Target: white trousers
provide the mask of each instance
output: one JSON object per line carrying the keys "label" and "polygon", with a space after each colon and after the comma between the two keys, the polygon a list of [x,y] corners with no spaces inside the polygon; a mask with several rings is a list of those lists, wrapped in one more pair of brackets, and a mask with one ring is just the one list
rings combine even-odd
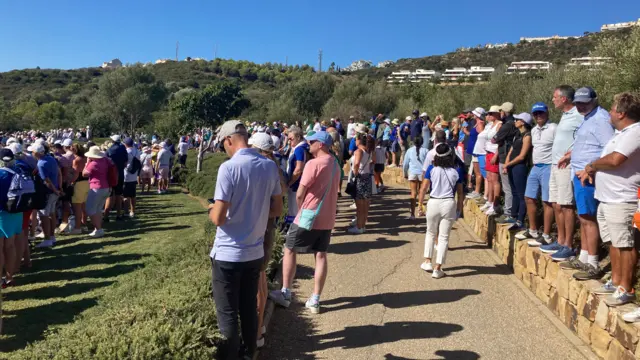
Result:
{"label": "white trousers", "polygon": [[435,263],[441,265],[445,263],[450,232],[454,222],[456,221],[456,202],[454,198],[448,199],[438,199],[430,198],[427,203],[426,219],[427,223],[427,230],[425,240],[424,258],[433,259],[434,246],[437,234],[438,236],[438,242]]}

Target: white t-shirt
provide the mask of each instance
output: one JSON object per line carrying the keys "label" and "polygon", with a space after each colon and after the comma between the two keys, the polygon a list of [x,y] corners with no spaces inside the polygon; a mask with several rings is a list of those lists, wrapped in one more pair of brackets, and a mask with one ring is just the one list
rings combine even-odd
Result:
{"label": "white t-shirt", "polygon": [[485,145],[487,141],[487,137],[486,135],[489,130],[487,126],[482,132],[478,134],[476,143],[475,143],[473,151],[473,154],[478,155],[484,155],[486,154]]}
{"label": "white t-shirt", "polygon": [[640,123],[636,123],[620,131],[616,131],[603,150],[601,158],[613,152],[617,152],[627,157],[626,161],[616,169],[598,171],[595,176],[595,198],[602,202],[611,203],[636,203],[638,200],[638,188],[640,185]]}
{"label": "white t-shirt", "polygon": [[272,140],[274,144],[274,146],[276,150],[280,148],[281,142],[280,137],[273,135],[271,135]]}
{"label": "white t-shirt", "polygon": [[317,132],[321,131],[322,128],[320,123],[318,122],[316,122],[313,128],[313,131]]}
{"label": "white t-shirt", "polygon": [[179,155],[186,155],[188,151],[188,143],[186,142],[180,142],[178,145],[178,151]]}
{"label": "white t-shirt", "polygon": [[[127,151],[128,156],[127,167],[130,165],[133,160],[134,157],[139,158],[140,154],[139,153],[135,148],[131,147],[126,149]],[[137,180],[137,176],[138,176],[137,172],[132,174],[128,171],[126,167],[125,166],[124,173],[124,181],[127,182],[136,182]]]}
{"label": "white t-shirt", "polygon": [[354,123],[349,123],[347,126],[347,131],[346,135],[348,139],[350,139],[354,137],[356,132],[355,131],[356,124]]}
{"label": "white t-shirt", "polygon": [[[499,145],[491,141],[497,133],[498,129],[498,125],[502,122],[496,121],[492,124],[487,124],[483,133],[486,137],[485,148],[486,152],[497,153]],[[482,135],[482,134],[478,136],[480,137]]]}
{"label": "white t-shirt", "polygon": [[430,197],[438,199],[449,198],[454,198],[457,184],[461,182],[460,174],[459,171],[453,168],[446,168],[431,166],[429,166],[425,172],[425,179],[430,180],[431,184],[431,188]]}

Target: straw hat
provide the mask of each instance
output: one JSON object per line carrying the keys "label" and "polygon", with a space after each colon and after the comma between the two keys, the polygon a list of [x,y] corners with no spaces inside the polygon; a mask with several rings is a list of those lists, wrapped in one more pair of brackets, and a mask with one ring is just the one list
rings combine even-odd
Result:
{"label": "straw hat", "polygon": [[90,158],[99,159],[104,157],[104,153],[102,152],[98,146],[92,146],[89,150],[89,151],[85,153],[86,158]]}

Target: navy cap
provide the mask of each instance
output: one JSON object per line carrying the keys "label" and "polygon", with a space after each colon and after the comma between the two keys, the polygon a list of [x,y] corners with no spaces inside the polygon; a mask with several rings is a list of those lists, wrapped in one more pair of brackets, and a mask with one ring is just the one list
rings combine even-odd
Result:
{"label": "navy cap", "polygon": [[540,112],[548,112],[548,106],[543,102],[538,102],[534,104],[532,108],[531,113]]}
{"label": "navy cap", "polygon": [[14,156],[13,152],[10,149],[6,148],[2,148],[4,149],[0,149],[0,159],[5,162],[9,162],[13,160],[14,160]]}
{"label": "navy cap", "polygon": [[597,95],[594,89],[590,87],[585,87],[578,89],[575,93],[573,102],[576,103],[588,103],[597,98]]}
{"label": "navy cap", "polygon": [[124,143],[126,146],[130,146],[130,147],[134,145],[134,142],[132,138],[128,137],[126,139],[125,137]]}
{"label": "navy cap", "polygon": [[325,131],[319,131],[307,136],[304,139],[310,142],[313,141],[319,141],[328,146],[332,145],[333,141],[333,138]]}

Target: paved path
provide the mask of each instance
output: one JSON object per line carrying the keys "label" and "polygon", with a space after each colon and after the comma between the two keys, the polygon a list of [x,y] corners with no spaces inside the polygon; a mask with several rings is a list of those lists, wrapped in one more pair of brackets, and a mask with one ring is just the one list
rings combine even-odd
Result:
{"label": "paved path", "polygon": [[347,223],[353,216],[354,210],[348,210],[349,200],[341,200],[338,221],[329,251],[329,276],[321,299],[322,311],[318,316],[305,311],[304,302],[313,289],[313,256],[300,255],[294,292],[297,296],[289,309],[277,308],[271,322],[266,345],[260,355],[260,359],[474,359],[584,359],[584,347],[577,347],[555,325],[517,282],[507,269],[459,223],[455,225],[450,242],[450,250],[445,267],[446,277],[436,280],[419,268],[422,258],[426,223],[423,219],[412,221],[407,220],[407,190],[389,189],[383,196],[374,199],[366,234],[355,236],[346,234]]}

